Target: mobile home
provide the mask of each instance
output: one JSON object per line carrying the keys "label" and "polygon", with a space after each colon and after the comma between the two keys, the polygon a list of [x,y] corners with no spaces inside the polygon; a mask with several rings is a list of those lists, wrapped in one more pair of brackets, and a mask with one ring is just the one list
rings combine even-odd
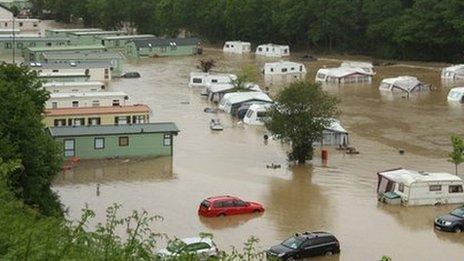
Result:
{"label": "mobile home", "polygon": [[262,92],[236,92],[232,93],[226,93],[220,101],[219,105],[219,109],[224,111],[233,115],[237,112],[241,105],[245,103],[254,103],[258,104],[273,103],[272,99],[266,94]]}
{"label": "mobile home", "polygon": [[305,67],[304,64],[300,63],[285,61],[281,61],[279,62],[265,63],[263,70],[264,74],[267,75],[279,75],[294,74],[303,75],[307,72]]}
{"label": "mobile home", "polygon": [[155,36],[150,34],[149,34],[146,34],[142,35],[128,35],[114,36],[110,36],[100,37],[100,41],[101,45],[105,46],[108,50],[123,51],[124,51],[125,45],[129,43],[130,41],[134,39],[139,39],[152,38]]}
{"label": "mobile home", "polygon": [[[232,83],[211,83],[206,87],[206,91],[205,95],[208,96],[208,100],[215,102],[219,102],[226,93],[228,93],[233,92],[236,87],[236,85]],[[261,92],[262,91],[258,85],[254,83],[244,83],[243,88],[248,90],[251,91],[257,91]]]}
{"label": "mobile home", "polygon": [[150,116],[150,109],[147,105],[137,104],[136,105],[116,106],[87,107],[71,108],[67,108],[45,109],[43,116],[43,122],[46,127],[59,126],[72,126],[95,125],[110,125],[139,124],[148,123]]}
{"label": "mobile home", "polygon": [[464,87],[455,87],[450,90],[448,94],[447,99],[450,102],[457,102],[464,103]]}
{"label": "mobile home", "polygon": [[453,204],[464,203],[463,180],[457,176],[447,173],[432,173],[420,171],[409,170],[401,168],[378,172],[378,178],[377,190],[379,201],[396,203],[401,203],[408,206],[417,205],[430,205]]}
{"label": "mobile home", "polygon": [[235,41],[226,41],[223,47],[223,52],[228,53],[243,54],[250,53],[251,49],[251,45],[249,42]]}
{"label": "mobile home", "polygon": [[81,32],[90,32],[103,31],[102,29],[94,28],[78,28],[76,29],[45,29],[45,36],[48,37],[68,37],[70,33]]}
{"label": "mobile home", "polygon": [[226,74],[220,73],[216,74],[200,72],[191,72],[190,75],[189,83],[189,87],[206,87],[211,84],[232,84],[237,78],[237,76],[233,74]]}
{"label": "mobile home", "polygon": [[13,19],[9,18],[11,19],[0,19],[0,29],[13,29],[11,28],[19,29],[23,32],[25,31],[32,32],[36,32],[40,33],[40,26],[42,22],[41,20],[37,19],[28,19],[30,18],[24,19],[16,19],[18,18]]}
{"label": "mobile home", "polygon": [[441,78],[445,80],[464,80],[464,64],[459,64],[461,65],[456,65],[445,68],[443,68],[441,74]]}
{"label": "mobile home", "polygon": [[259,45],[256,50],[256,55],[259,55],[269,57],[280,57],[289,56],[290,54],[290,47],[287,45],[278,45],[270,43],[268,44]]}
{"label": "mobile home", "polygon": [[11,35],[0,35],[0,53],[4,53],[9,54],[13,52],[13,47],[15,48],[15,52],[19,55],[24,56],[24,49],[28,47],[45,47],[62,46],[66,46],[70,43],[68,38],[49,38],[41,37],[30,35],[15,35],[14,37]]}
{"label": "mobile home", "polygon": [[371,62],[367,62],[349,61],[343,61],[340,66],[340,67],[345,68],[359,68],[363,71],[372,75],[376,74],[375,73],[373,64]]}
{"label": "mobile home", "polygon": [[363,70],[359,68],[339,67],[337,68],[325,68],[319,69],[316,75],[315,81],[321,83],[334,83],[339,84],[360,83],[372,83],[372,74],[368,73]]}
{"label": "mobile home", "polygon": [[252,104],[248,109],[243,119],[243,123],[250,125],[264,125],[264,121],[265,119],[268,115],[267,111],[269,110],[272,105],[270,104]]}
{"label": "mobile home", "polygon": [[60,82],[84,82],[89,81],[89,75],[84,73],[85,72],[77,73],[56,73],[54,72],[50,73],[46,73],[40,72],[38,73],[38,77],[43,83]]}
{"label": "mobile home", "polygon": [[140,58],[155,57],[178,56],[195,55],[201,53],[202,49],[200,39],[196,38],[167,38],[151,37],[153,38],[133,39],[125,45],[125,54],[130,58],[136,59]]}
{"label": "mobile home", "polygon": [[68,108],[90,107],[109,106],[119,106],[130,105],[129,97],[126,93],[122,92],[90,92],[86,93],[51,93],[49,100],[46,102],[45,109]]}
{"label": "mobile home", "polygon": [[83,73],[89,76],[89,81],[98,81],[107,83],[112,80],[111,69],[110,71],[111,65],[109,62],[80,62],[58,63],[47,63],[30,63],[30,68],[35,71],[47,74],[48,73],[72,73],[76,74]]}
{"label": "mobile home", "polygon": [[84,46],[58,46],[36,47],[27,47],[24,51],[24,59],[26,62],[35,61],[41,61],[41,57],[42,57],[44,53],[65,53],[69,54],[76,53],[102,52],[107,52],[106,48],[100,45],[86,45]]}
{"label": "mobile home", "polygon": [[124,31],[88,31],[86,32],[72,32],[68,34],[72,44],[75,45],[101,45],[102,43],[101,37],[114,36],[120,36],[128,34]]}
{"label": "mobile home", "polygon": [[123,125],[105,125],[53,127],[48,128],[50,134],[62,148],[64,157],[77,157],[81,159],[95,159],[119,157],[147,157],[172,156],[173,152],[173,136],[177,135],[179,130],[174,123],[147,123],[145,124]]}
{"label": "mobile home", "polygon": [[105,85],[103,82],[95,81],[90,81],[88,82],[54,82],[44,83],[42,86],[43,89],[51,93],[62,93],[83,92],[94,92],[105,91]]}
{"label": "mobile home", "polygon": [[399,92],[403,92],[408,93],[416,92],[429,91],[431,86],[420,81],[416,77],[410,76],[399,76],[399,77],[383,79],[378,89],[382,91]]}

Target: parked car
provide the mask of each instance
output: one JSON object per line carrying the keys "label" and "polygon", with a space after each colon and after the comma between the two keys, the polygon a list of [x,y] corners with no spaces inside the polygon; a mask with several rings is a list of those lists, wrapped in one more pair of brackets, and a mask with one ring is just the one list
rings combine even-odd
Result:
{"label": "parked car", "polygon": [[199,215],[206,217],[210,217],[225,216],[241,214],[250,213],[257,213],[262,212],[266,209],[260,204],[255,202],[248,202],[244,201],[239,198],[230,196],[219,196],[215,197],[211,197],[204,200],[200,205],[198,211]]}
{"label": "parked car", "polygon": [[296,234],[282,242],[281,244],[271,247],[266,253],[268,259],[287,260],[301,259],[309,257],[325,255],[332,255],[340,252],[340,246],[339,242],[335,236],[326,232],[305,232],[301,234]]}
{"label": "parked car", "polygon": [[211,257],[214,257],[218,255],[219,251],[216,245],[210,238],[205,238],[194,237],[190,238],[180,239],[172,241],[165,249],[158,250],[157,254],[160,259],[171,259],[175,257],[179,256],[183,254],[190,254],[195,255],[201,260],[206,260]]}
{"label": "parked car", "polygon": [[140,73],[136,72],[129,72],[125,73],[121,76],[124,78],[139,78],[141,77]]}
{"label": "parked car", "polygon": [[464,206],[462,206],[462,207],[454,209],[454,210],[447,214],[439,216],[435,219],[435,228],[442,231],[453,232],[459,233],[463,231],[464,231]]}

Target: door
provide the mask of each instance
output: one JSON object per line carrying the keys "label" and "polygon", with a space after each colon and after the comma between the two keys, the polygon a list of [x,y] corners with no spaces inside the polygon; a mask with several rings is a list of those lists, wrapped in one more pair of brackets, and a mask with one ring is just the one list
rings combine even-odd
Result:
{"label": "door", "polygon": [[64,153],[65,157],[71,157],[75,156],[75,141],[74,139],[64,140]]}

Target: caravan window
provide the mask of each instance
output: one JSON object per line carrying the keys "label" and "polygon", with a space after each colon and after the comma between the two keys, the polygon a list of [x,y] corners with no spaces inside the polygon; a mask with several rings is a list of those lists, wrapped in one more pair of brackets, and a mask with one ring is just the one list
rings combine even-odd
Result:
{"label": "caravan window", "polygon": [[430,185],[429,187],[429,191],[440,191],[442,190],[442,186],[440,185]]}
{"label": "caravan window", "polygon": [[202,79],[200,78],[193,78],[192,81],[194,83],[202,83]]}
{"label": "caravan window", "polygon": [[260,118],[266,117],[267,116],[267,112],[265,111],[258,111],[257,113],[257,117]]}
{"label": "caravan window", "polygon": [[463,193],[463,189],[462,185],[450,185],[449,188],[449,193]]}
{"label": "caravan window", "polygon": [[214,83],[218,83],[218,79],[212,79],[211,82]]}
{"label": "caravan window", "polygon": [[282,67],[281,72],[287,72],[288,71],[287,68],[283,68]]}
{"label": "caravan window", "polygon": [[404,193],[404,184],[399,184],[398,189],[398,191]]}
{"label": "caravan window", "polygon": [[252,116],[253,112],[253,110],[248,110],[246,116],[246,117],[250,118]]}
{"label": "caravan window", "polygon": [[260,48],[259,46],[258,51],[260,51],[261,53],[262,49],[261,46]]}

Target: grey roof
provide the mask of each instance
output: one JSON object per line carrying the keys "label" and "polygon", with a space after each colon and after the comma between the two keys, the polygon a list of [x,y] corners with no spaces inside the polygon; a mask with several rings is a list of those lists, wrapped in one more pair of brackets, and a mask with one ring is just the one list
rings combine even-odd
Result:
{"label": "grey roof", "polygon": [[121,54],[114,52],[82,52],[78,53],[60,52],[46,52],[42,54],[45,59],[58,60],[64,60],[68,61],[77,60],[102,60],[106,59],[111,60],[117,59],[121,60],[124,58]]}
{"label": "grey roof", "polygon": [[171,43],[175,43],[176,46],[195,45],[196,45],[200,42],[200,38],[166,38],[153,37],[149,38],[134,39],[130,42],[133,42],[137,48],[151,47],[149,46],[156,47],[171,46]]}
{"label": "grey roof", "polygon": [[98,61],[94,62],[53,62],[41,63],[33,62],[28,65],[33,69],[80,69],[101,68],[108,68],[112,67],[112,65],[110,61]]}
{"label": "grey roof", "polygon": [[88,136],[111,135],[129,134],[150,133],[178,133],[179,131],[175,123],[171,122],[162,122],[158,123],[137,124],[129,125],[107,125],[85,126],[74,126],[50,127],[49,131],[52,137],[65,137]]}
{"label": "grey roof", "polygon": [[[63,42],[70,41],[70,39],[68,38],[62,38],[40,37],[23,37],[20,35],[15,35],[15,38],[14,38],[16,42],[28,41],[39,42]],[[3,41],[12,42],[13,40],[13,36],[10,35],[6,36],[0,35],[0,42],[5,42]]]}

